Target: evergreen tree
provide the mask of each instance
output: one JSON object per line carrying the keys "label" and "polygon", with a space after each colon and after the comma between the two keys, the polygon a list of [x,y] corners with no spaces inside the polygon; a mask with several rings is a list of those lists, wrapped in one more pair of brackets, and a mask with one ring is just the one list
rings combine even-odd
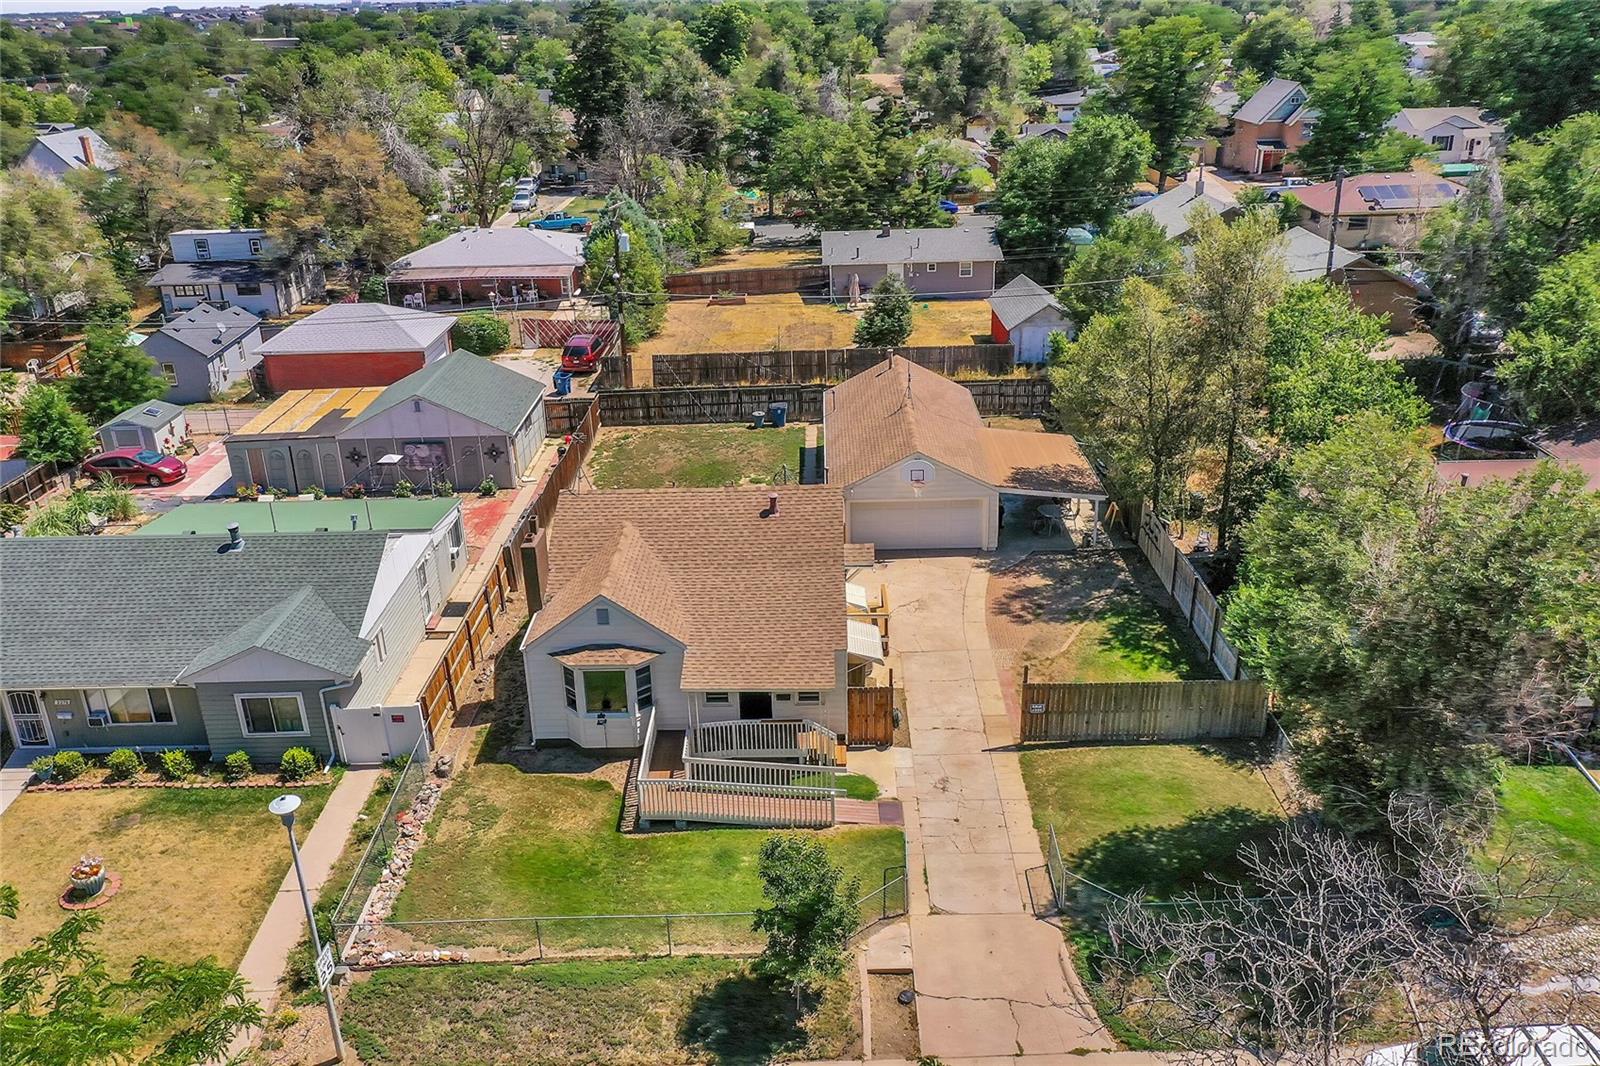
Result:
{"label": "evergreen tree", "polygon": [[872,287],[869,307],[858,322],[854,332],[855,344],[864,347],[892,347],[904,344],[912,332],[913,302],[909,289],[900,277],[887,273]]}
{"label": "evergreen tree", "polygon": [[564,83],[564,94],[575,115],[574,132],[579,156],[588,159],[596,158],[601,148],[605,124],[620,120],[630,82],[627,62],[620,33],[622,14],[616,0],[586,0],[573,12],[580,26]]}
{"label": "evergreen tree", "polygon": [[1151,164],[1158,172],[1158,189],[1164,190],[1168,175],[1185,170],[1190,150],[1185,142],[1200,133],[1213,116],[1207,99],[1221,66],[1221,45],[1219,35],[1208,31],[1198,17],[1174,16],[1155,20],[1150,25],[1126,30],[1117,39],[1121,67],[1113,77],[1113,106],[1132,117],[1149,135],[1154,148]]}

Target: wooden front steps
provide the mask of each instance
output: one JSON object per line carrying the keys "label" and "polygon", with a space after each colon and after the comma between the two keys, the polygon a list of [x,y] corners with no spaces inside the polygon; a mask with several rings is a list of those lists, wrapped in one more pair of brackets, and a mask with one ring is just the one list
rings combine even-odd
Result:
{"label": "wooden front steps", "polygon": [[868,801],[845,799],[837,799],[835,803],[836,825],[890,825],[901,826],[905,824],[902,804],[897,800],[886,800]]}

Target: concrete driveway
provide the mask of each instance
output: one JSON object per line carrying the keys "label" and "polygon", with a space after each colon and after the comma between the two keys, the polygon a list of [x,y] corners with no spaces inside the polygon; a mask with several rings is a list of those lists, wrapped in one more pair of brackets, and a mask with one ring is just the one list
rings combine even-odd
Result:
{"label": "concrete driveway", "polygon": [[985,559],[955,555],[897,558],[873,573],[891,589],[890,643],[905,688],[910,722],[913,779],[906,810],[912,891],[910,920],[922,1053],[946,1058],[1057,1054],[1114,1048],[1074,975],[1065,940],[1057,927],[1034,917],[1026,872],[1044,864],[1014,745],[1016,734],[1005,708],[986,621],[988,572]]}

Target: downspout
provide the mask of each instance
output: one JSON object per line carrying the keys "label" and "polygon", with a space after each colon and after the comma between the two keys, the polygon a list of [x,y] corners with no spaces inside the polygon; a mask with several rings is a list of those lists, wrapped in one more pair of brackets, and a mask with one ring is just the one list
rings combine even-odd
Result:
{"label": "downspout", "polygon": [[355,683],[353,679],[324,686],[317,691],[324,716],[324,721],[333,750],[323,772],[329,771],[335,760],[348,764],[340,735],[332,720],[326,694],[334,690],[346,688]]}

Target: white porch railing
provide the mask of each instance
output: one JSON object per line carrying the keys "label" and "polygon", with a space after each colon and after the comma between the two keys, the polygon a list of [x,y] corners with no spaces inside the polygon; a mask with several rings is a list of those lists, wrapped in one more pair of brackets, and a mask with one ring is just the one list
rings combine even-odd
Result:
{"label": "white porch railing", "polygon": [[647,829],[652,821],[697,822],[756,826],[821,828],[833,825],[836,819],[835,801],[840,789],[727,783],[701,780],[640,778],[636,783],[638,787],[638,824]]}
{"label": "white porch railing", "polygon": [[772,719],[768,720],[737,720],[698,725],[686,733],[686,754],[707,758],[758,759],[796,758],[820,766],[836,766],[837,734],[818,723],[808,719]]}

